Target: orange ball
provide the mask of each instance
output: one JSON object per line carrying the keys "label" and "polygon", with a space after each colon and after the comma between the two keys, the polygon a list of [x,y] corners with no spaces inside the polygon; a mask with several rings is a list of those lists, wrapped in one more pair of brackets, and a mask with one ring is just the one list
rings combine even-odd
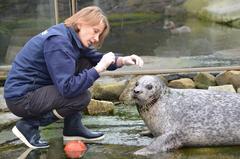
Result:
{"label": "orange ball", "polygon": [[72,141],[68,142],[65,146],[64,150],[66,155],[67,155],[68,158],[79,158],[83,156],[87,149],[86,145],[81,141]]}

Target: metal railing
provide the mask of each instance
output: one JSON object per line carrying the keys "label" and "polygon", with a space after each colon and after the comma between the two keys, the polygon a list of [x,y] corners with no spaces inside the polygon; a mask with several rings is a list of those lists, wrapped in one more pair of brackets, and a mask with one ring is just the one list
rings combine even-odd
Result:
{"label": "metal railing", "polygon": [[[59,13],[58,0],[54,0],[54,8],[55,20],[55,24],[58,24],[59,22]],[[70,13],[72,16],[75,12],[76,14],[77,8],[77,0],[72,0],[68,1],[70,2],[70,11],[71,9]]]}
{"label": "metal railing", "polygon": [[[184,73],[203,72],[215,72],[228,71],[233,70],[240,71],[240,66],[224,66],[220,67],[209,67],[191,68],[186,68],[160,69],[160,68],[144,70],[140,69],[138,70],[120,71],[122,70],[112,71],[108,71],[101,73],[101,76],[115,76],[134,75],[150,75],[165,74]],[[6,79],[7,74],[10,69],[11,69],[11,65],[7,65],[3,66],[0,66],[0,81]]]}

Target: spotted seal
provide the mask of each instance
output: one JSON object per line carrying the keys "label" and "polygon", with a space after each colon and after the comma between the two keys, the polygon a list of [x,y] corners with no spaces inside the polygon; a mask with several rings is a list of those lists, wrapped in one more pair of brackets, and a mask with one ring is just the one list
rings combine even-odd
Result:
{"label": "spotted seal", "polygon": [[151,144],[146,147],[135,152],[136,155],[145,155],[154,154],[160,152],[170,151],[176,149],[187,146],[208,146],[231,145],[240,145],[240,95],[235,93],[219,92],[215,91],[191,89],[174,89],[167,87],[163,80],[162,80],[156,76],[142,76],[136,83],[136,85],[133,90],[133,98],[134,98],[140,115],[149,129],[151,131],[155,138]]}

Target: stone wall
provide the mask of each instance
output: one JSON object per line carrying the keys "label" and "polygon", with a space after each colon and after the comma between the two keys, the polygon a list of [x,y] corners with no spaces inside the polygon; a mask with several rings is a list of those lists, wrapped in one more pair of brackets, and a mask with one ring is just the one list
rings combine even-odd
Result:
{"label": "stone wall", "polygon": [[[169,87],[181,89],[208,89],[224,91],[235,92],[240,92],[240,71],[227,71],[223,72],[217,72],[212,73],[202,72],[196,73],[180,74],[182,73],[176,74],[166,74],[156,75],[165,80]],[[92,88],[92,92],[93,98],[100,100],[105,100],[118,101],[125,104],[134,104],[131,96],[131,92],[137,80],[140,76],[133,76],[125,80],[124,76],[120,78],[112,78],[111,82],[107,83],[105,82],[101,84],[101,82],[96,82]],[[113,92],[111,97],[109,92]]]}

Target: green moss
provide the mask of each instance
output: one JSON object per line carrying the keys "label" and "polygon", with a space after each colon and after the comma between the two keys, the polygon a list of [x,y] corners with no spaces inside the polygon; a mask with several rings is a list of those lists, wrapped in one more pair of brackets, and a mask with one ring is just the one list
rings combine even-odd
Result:
{"label": "green moss", "polygon": [[115,108],[115,113],[114,115],[118,116],[122,119],[135,120],[139,120],[140,118],[139,114],[135,105],[125,106],[127,105],[119,104],[121,105],[117,105]]}
{"label": "green moss", "polygon": [[18,145],[12,144],[3,144],[5,145],[0,145],[0,153],[5,151],[14,150],[20,147],[22,147],[23,144],[16,144]]}

